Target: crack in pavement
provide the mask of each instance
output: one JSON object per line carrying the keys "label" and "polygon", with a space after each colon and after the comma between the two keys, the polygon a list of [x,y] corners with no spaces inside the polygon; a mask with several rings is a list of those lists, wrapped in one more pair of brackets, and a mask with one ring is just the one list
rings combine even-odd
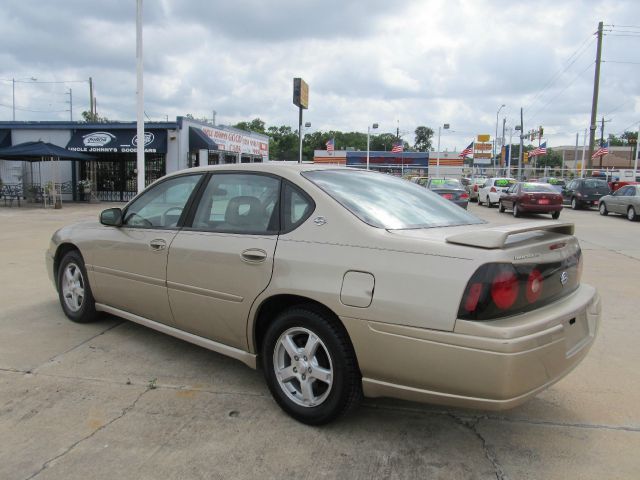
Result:
{"label": "crack in pavement", "polygon": [[640,427],[619,425],[593,424],[562,422],[557,422],[545,420],[540,420],[520,418],[511,418],[503,416],[483,414],[478,415],[458,414],[454,413],[449,410],[421,410],[417,408],[379,405],[368,403],[364,403],[362,407],[376,409],[415,413],[413,414],[448,416],[455,416],[470,422],[484,420],[501,421],[509,423],[520,423],[541,426],[577,428],[634,432],[640,432]]}
{"label": "crack in pavement", "polygon": [[51,463],[65,456],[81,443],[91,438],[96,434],[123,417],[135,407],[137,403],[142,397],[144,395],[152,389],[148,387],[143,391],[141,392],[131,404],[123,408],[122,412],[111,420],[98,428],[88,435],[78,440],[71,445],[63,452],[44,462],[38,470],[23,480],[31,480],[48,468]]}
{"label": "crack in pavement", "polygon": [[123,320],[107,328],[76,345],[60,353],[58,353],[40,365],[30,370],[32,373],[37,371],[40,368],[67,354],[84,345],[96,338],[116,328],[121,325],[122,325],[127,321]]}
{"label": "crack in pavement", "polygon": [[497,480],[508,480],[509,478],[504,471],[502,466],[499,461],[495,452],[488,445],[486,440],[477,429],[477,425],[482,418],[476,418],[474,422],[465,421],[464,419],[449,412],[448,416],[454,420],[458,424],[469,430],[480,440],[483,452],[493,467],[495,475]]}

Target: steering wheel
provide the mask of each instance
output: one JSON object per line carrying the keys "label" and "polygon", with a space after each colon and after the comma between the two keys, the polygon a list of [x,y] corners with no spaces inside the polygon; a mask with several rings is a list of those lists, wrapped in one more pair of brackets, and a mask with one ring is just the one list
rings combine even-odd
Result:
{"label": "steering wheel", "polygon": [[161,215],[161,222],[162,226],[166,227],[169,226],[173,226],[178,222],[176,222],[171,225],[167,225],[167,217],[169,213],[170,212],[176,210],[180,212],[180,214],[183,210],[183,207],[178,206],[174,206],[169,208]]}

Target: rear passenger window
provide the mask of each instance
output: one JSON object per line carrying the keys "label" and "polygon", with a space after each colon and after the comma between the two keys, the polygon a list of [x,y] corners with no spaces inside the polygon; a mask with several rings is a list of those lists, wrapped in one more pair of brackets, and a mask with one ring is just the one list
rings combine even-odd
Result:
{"label": "rear passenger window", "polygon": [[311,214],[315,206],[312,200],[300,189],[286,182],[284,188],[284,195],[282,227],[283,232],[288,232],[296,228],[306,220]]}

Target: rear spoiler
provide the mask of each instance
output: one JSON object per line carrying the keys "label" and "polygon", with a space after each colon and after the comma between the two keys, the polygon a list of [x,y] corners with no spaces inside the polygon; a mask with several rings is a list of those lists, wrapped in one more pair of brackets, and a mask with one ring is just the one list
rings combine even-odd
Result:
{"label": "rear spoiler", "polygon": [[508,237],[517,234],[534,231],[545,231],[568,235],[573,235],[574,231],[574,224],[570,223],[524,223],[507,225],[489,228],[482,230],[474,230],[469,232],[456,234],[446,237],[446,241],[450,243],[488,249],[500,249],[505,248]]}

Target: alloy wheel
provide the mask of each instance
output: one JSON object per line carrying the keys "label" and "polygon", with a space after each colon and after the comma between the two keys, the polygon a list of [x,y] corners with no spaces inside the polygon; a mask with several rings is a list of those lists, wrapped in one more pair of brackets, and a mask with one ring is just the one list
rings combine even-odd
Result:
{"label": "alloy wheel", "polygon": [[61,283],[62,292],[65,303],[71,312],[78,312],[82,307],[85,296],[85,284],[81,269],[79,267],[76,263],[71,262],[66,265],[63,275]]}
{"label": "alloy wheel", "polygon": [[273,356],[273,366],[278,384],[287,397],[296,404],[305,407],[314,407],[323,403],[330,394],[333,383],[333,364],[327,348],[323,341],[312,331],[302,327],[293,327],[284,331],[277,341]]}

